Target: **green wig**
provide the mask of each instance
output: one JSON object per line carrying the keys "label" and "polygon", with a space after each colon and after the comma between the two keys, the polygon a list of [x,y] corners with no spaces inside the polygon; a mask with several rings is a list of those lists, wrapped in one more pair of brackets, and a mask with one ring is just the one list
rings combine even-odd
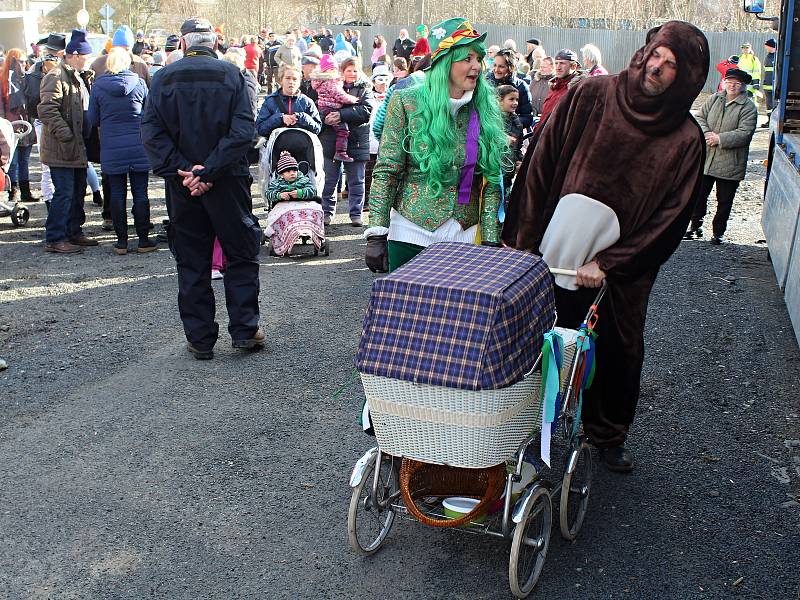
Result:
{"label": "green wig", "polygon": [[[410,139],[408,151],[420,165],[420,170],[427,175],[434,194],[439,195],[447,187],[458,184],[462,164],[455,164],[453,149],[459,144],[455,122],[450,111],[449,78],[452,63],[466,58],[471,50],[477,52],[482,59],[486,52],[483,43],[476,43],[456,46],[439,58],[427,72],[424,81],[418,85],[417,108],[410,118]],[[480,119],[479,147],[476,170],[492,184],[500,185],[503,169],[508,169],[511,159],[503,118],[495,91],[480,72],[470,105],[477,109]]]}

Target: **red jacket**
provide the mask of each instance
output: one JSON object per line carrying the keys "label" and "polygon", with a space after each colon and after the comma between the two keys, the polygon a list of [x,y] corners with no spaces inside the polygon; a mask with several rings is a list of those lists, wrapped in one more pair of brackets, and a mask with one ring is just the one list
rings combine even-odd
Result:
{"label": "red jacket", "polygon": [[543,123],[561,99],[567,93],[569,82],[575,77],[574,73],[565,78],[554,77],[550,82],[550,90],[542,105],[541,114],[539,123]]}
{"label": "red jacket", "polygon": [[738,64],[733,62],[726,58],[722,61],[716,65],[717,71],[721,74],[722,78],[718,84],[717,91],[721,91],[723,88],[723,83],[725,75],[728,69],[738,68]]}

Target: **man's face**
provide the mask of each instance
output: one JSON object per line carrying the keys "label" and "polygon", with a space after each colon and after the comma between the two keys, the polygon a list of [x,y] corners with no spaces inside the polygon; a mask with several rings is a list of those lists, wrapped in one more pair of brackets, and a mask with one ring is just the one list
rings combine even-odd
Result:
{"label": "man's face", "polygon": [[769,53],[774,53],[776,50],[777,49],[770,46],[765,45],[764,47],[766,52]]}
{"label": "man's face", "polygon": [[653,50],[645,65],[645,75],[642,84],[643,92],[648,96],[656,96],[664,93],[673,83],[677,75],[677,61],[673,52],[668,48],[664,46],[660,46]]}
{"label": "man's face", "polygon": [[561,78],[565,78],[576,71],[576,64],[569,60],[556,59],[554,62],[554,66],[556,77]]}
{"label": "man's face", "polygon": [[408,37],[408,33],[407,30],[403,29],[401,29],[399,33],[399,38],[402,40]]}
{"label": "man's face", "polygon": [[294,46],[295,42],[294,38],[290,36],[286,38],[285,41],[286,46],[290,48]]}
{"label": "man's face", "polygon": [[274,42],[276,37],[274,33],[270,33],[268,36],[268,39],[270,43]]}
{"label": "man's face", "polygon": [[741,50],[740,54],[748,54],[752,53],[752,48],[748,46],[747,47],[743,47],[739,50]]}
{"label": "man's face", "polygon": [[494,77],[498,80],[502,80],[509,76],[510,72],[510,67],[507,60],[505,55],[498,54],[495,57],[492,69]]}
{"label": "man's face", "polygon": [[529,42],[527,42],[526,45],[527,50],[526,53],[529,54],[533,52],[536,48],[537,47],[536,45]]}
{"label": "man's face", "polygon": [[81,72],[85,70],[89,63],[89,60],[92,56],[88,54],[83,55],[79,54],[72,54],[66,56],[66,61],[75,71]]}
{"label": "man's face", "polygon": [[264,40],[267,36],[267,32],[268,33],[266,29],[261,29],[260,31],[260,35]]}

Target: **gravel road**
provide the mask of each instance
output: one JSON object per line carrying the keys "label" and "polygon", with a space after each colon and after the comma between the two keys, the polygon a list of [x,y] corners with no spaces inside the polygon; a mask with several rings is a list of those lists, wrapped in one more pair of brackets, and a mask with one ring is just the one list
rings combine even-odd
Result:
{"label": "gravel road", "polygon": [[[329,230],[333,253],[329,258],[275,259],[261,252],[262,316],[268,350],[253,355],[234,351],[223,333],[212,362],[197,362],[186,352],[176,306],[175,265],[168,251],[119,257],[111,253],[111,235],[100,232],[100,214],[89,201],[88,232],[104,242],[78,256],[52,256],[42,252],[44,206],[33,205],[30,225],[19,230],[0,219],[0,354],[10,365],[0,376],[0,599],[264,598],[498,599],[510,597],[507,581],[508,542],[428,529],[414,523],[397,523],[384,550],[366,561],[352,554],[346,542],[347,480],[352,465],[371,444],[355,423],[363,391],[352,379],[352,361],[373,275],[363,267],[363,242],[342,213]],[[660,275],[650,306],[642,397],[630,441],[639,465],[628,477],[597,469],[587,519],[578,540],[570,545],[555,536],[535,598],[793,599],[800,597],[800,402],[797,391],[800,355],[769,261],[758,219],[766,133],[759,131],[753,145],[750,174],[738,194],[727,244],[715,248],[705,241],[684,242]],[[163,186],[153,179],[154,221],[164,216]],[[227,318],[221,305],[217,313],[223,332]]]}

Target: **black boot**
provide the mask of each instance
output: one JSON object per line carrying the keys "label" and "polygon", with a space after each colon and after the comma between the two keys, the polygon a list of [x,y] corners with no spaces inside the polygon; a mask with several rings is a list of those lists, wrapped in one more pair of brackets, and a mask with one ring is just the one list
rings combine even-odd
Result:
{"label": "black boot", "polygon": [[8,201],[12,204],[16,202],[17,197],[18,185],[16,182],[12,182],[10,187],[8,190]]}
{"label": "black boot", "polygon": [[20,180],[19,184],[21,195],[21,202],[35,202],[39,201],[39,198],[33,196],[30,189],[30,182]]}
{"label": "black boot", "polygon": [[600,459],[607,469],[616,472],[631,472],[634,468],[634,460],[631,451],[626,448],[622,445],[598,449]]}
{"label": "black boot", "polygon": [[96,190],[98,191],[93,192],[93,201],[95,205],[103,207],[103,198],[100,190]]}

